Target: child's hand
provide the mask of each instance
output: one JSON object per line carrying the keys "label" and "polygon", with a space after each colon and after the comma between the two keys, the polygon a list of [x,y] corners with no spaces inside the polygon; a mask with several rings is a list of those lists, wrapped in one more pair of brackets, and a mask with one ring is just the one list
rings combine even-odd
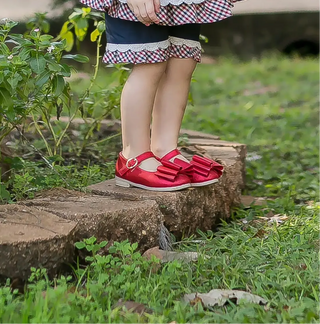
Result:
{"label": "child's hand", "polygon": [[160,22],[158,17],[156,15],[160,10],[160,0],[127,0],[127,3],[129,7],[134,13],[138,20],[144,24],[148,26],[152,23],[156,23],[156,24]]}

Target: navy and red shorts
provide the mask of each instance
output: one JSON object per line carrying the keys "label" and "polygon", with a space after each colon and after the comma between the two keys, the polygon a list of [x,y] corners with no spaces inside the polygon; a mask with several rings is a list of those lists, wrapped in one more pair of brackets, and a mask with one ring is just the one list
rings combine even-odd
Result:
{"label": "navy and red shorts", "polygon": [[162,26],[154,24],[147,26],[139,22],[128,21],[106,15],[106,26],[107,42],[106,51],[104,57],[104,62],[120,63],[118,62],[139,63],[151,63],[167,61],[171,57],[188,58],[192,58],[197,61],[200,61],[201,55],[201,46],[199,40],[201,24],[191,24],[175,26]]}

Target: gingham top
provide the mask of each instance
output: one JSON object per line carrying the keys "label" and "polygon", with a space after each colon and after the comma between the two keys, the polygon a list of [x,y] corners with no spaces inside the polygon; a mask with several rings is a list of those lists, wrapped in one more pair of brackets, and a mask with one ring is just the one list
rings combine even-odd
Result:
{"label": "gingham top", "polygon": [[[213,23],[222,20],[231,16],[232,3],[243,0],[160,0],[161,8],[160,6],[160,11],[157,15],[160,20],[160,25],[172,26],[195,23]],[[104,11],[112,17],[133,21],[138,21],[133,12],[132,12],[127,4],[127,0],[80,0],[83,4],[100,11]]]}

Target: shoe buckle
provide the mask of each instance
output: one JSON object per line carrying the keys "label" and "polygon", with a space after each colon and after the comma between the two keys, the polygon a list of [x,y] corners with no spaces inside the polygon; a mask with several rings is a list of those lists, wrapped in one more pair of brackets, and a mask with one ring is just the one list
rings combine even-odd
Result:
{"label": "shoe buckle", "polygon": [[[136,167],[138,164],[138,160],[135,158],[131,158],[126,161],[126,166],[128,169],[132,169]],[[129,165],[129,163],[132,161],[134,161],[134,164],[133,165]]]}

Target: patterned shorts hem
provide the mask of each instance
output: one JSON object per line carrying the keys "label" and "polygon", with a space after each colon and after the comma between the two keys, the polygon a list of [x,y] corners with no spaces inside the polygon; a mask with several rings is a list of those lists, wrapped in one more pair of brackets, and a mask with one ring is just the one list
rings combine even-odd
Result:
{"label": "patterned shorts hem", "polygon": [[103,63],[110,63],[114,64],[123,63],[142,64],[159,63],[168,61],[168,59],[173,57],[182,59],[191,58],[197,62],[201,62],[201,48],[196,47],[192,47],[185,45],[178,45],[172,44],[166,48],[159,48],[153,51],[148,50],[136,51],[128,50],[123,52],[118,50],[112,51],[107,50],[103,58]]}

